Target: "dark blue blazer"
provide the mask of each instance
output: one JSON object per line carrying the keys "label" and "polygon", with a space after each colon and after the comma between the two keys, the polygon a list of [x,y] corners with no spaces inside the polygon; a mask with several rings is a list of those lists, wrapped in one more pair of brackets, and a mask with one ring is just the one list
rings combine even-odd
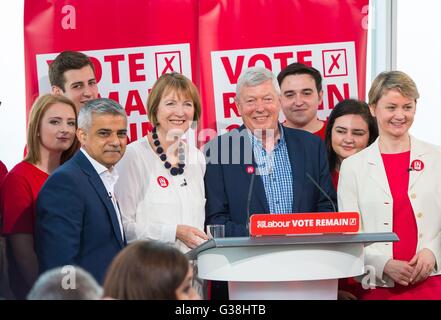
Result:
{"label": "dark blue blazer", "polygon": [[[252,175],[246,171],[251,166],[256,167],[250,141],[244,126],[211,140],[205,147],[205,152],[207,163],[205,176],[206,206],[206,224],[226,224],[226,237],[245,236],[250,235],[245,225],[248,219],[247,206],[247,199]],[[332,185],[325,148],[321,139],[306,131],[282,127],[289,155],[290,163],[294,173],[292,182],[294,191],[292,213],[309,212],[327,212],[334,211],[330,201],[326,198],[306,175],[307,172],[330,197],[335,205],[336,201],[336,193]],[[261,176],[255,175],[254,183],[250,200],[250,214],[261,213],[270,213]]]}
{"label": "dark blue blazer", "polygon": [[40,191],[37,202],[36,227],[35,239],[37,256],[39,261],[40,273],[52,268],[67,265],[67,264],[80,266],[92,274],[98,282],[102,283],[108,266],[116,254],[124,247],[125,243],[121,235],[118,219],[111,200],[103,183],[98,174],[90,162],[80,150],[75,156],[57,169],[48,179]]}

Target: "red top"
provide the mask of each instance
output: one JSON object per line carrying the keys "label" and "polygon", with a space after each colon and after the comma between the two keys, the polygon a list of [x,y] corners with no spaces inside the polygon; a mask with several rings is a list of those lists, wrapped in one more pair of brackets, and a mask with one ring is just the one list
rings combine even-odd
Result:
{"label": "red top", "polygon": [[324,141],[325,141],[325,137],[327,122],[327,120],[323,121],[322,120],[320,121],[324,123],[323,124],[322,128],[315,132],[313,134],[319,137]]}
{"label": "red top", "polygon": [[[324,141],[325,141],[325,137],[327,122],[327,120],[319,120],[324,123],[323,124],[322,128],[317,131],[313,133],[311,133],[319,137]],[[282,124],[285,125],[286,123],[286,119]]]}
{"label": "red top", "polygon": [[339,171],[335,170],[330,173],[331,175],[332,182],[335,189],[337,192],[338,185],[339,175]]}
{"label": "red top", "polygon": [[[2,186],[0,193],[0,210],[3,214],[3,221],[2,232],[7,235],[19,233],[30,234],[34,234],[35,218],[35,207],[38,194],[41,188],[49,175],[28,162],[22,161],[13,168],[7,175]],[[29,289],[20,271],[16,261],[12,253],[9,242],[7,242],[7,249],[8,269],[10,286],[17,300],[18,299],[25,299]]]}
{"label": "red top", "polygon": [[0,195],[0,210],[3,214],[3,226],[2,230],[3,234],[22,233],[34,234],[35,216],[35,206],[38,193],[49,175],[28,162],[22,161],[11,170],[6,177],[3,184]]}
{"label": "red top", "polygon": [[8,172],[7,168],[6,167],[3,163],[3,162],[0,161],[0,184],[1,184],[4,178]]}
{"label": "red top", "polygon": [[[402,153],[394,154],[382,154],[382,157],[393,201],[393,230],[398,236],[400,241],[393,243],[393,259],[410,261],[416,253],[418,230],[412,206],[408,196],[409,175],[410,151]],[[437,276],[427,277],[426,280],[415,285],[403,286],[396,283],[394,288],[377,288],[373,290],[362,290],[360,299],[371,300],[377,299],[390,300],[441,299],[441,277]]]}

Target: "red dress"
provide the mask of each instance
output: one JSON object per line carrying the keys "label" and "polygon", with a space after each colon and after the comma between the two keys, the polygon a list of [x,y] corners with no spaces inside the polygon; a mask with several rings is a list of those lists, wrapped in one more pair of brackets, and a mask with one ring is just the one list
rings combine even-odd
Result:
{"label": "red dress", "polygon": [[[0,210],[2,213],[2,233],[5,235],[20,233],[29,234],[34,234],[35,218],[35,207],[38,194],[41,188],[49,175],[28,162],[22,161],[13,168],[6,176],[3,183],[0,194]],[[11,254],[10,250],[8,250],[8,257],[10,284],[13,291],[17,298],[21,299],[25,298],[27,287]]]}
{"label": "red dress", "polygon": [[[414,213],[408,195],[409,175],[410,151],[402,153],[394,154],[382,154],[383,161],[390,189],[393,199],[393,230],[398,236],[400,241],[393,243],[393,259],[410,261],[416,253],[418,232]],[[441,277],[437,276],[431,276],[424,281],[414,285],[404,286],[395,283],[395,287],[389,288],[378,288],[371,290],[359,290],[359,299],[370,300],[405,300],[428,299],[441,299]]]}

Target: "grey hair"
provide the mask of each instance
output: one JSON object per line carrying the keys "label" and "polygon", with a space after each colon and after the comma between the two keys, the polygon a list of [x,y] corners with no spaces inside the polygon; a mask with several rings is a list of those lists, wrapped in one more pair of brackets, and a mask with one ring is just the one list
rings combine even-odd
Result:
{"label": "grey hair", "polygon": [[280,88],[276,76],[268,69],[261,67],[253,67],[245,70],[240,76],[237,83],[236,90],[236,100],[238,100],[242,87],[253,87],[261,84],[269,80],[271,80],[273,84],[274,88],[279,95],[280,93]]}
{"label": "grey hair", "polygon": [[99,98],[97,99],[89,100],[80,111],[78,117],[78,127],[84,130],[88,130],[92,124],[92,114],[101,115],[112,115],[117,116],[119,115],[127,119],[126,113],[123,107],[117,102],[111,99],[105,98]]}
{"label": "grey hair", "polygon": [[[102,298],[103,292],[102,288],[90,274],[82,268],[75,266],[66,266],[48,270],[39,277],[27,297],[28,300],[97,300]],[[73,282],[66,281],[67,278],[75,280]]]}

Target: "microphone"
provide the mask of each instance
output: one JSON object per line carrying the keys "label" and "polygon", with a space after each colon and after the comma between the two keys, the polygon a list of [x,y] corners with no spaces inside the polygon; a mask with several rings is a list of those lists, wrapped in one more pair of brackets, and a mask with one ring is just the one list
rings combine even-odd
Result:
{"label": "microphone", "polygon": [[246,210],[247,214],[246,227],[248,231],[249,229],[250,212],[250,208],[253,191],[254,182],[257,168],[255,168],[255,170],[252,174],[248,191],[247,202]]}
{"label": "microphone", "polygon": [[328,199],[332,206],[334,212],[337,212],[336,208],[331,198],[330,197],[320,186],[310,175],[307,171],[306,173],[307,177],[309,178],[311,182],[315,185],[324,196]]}

